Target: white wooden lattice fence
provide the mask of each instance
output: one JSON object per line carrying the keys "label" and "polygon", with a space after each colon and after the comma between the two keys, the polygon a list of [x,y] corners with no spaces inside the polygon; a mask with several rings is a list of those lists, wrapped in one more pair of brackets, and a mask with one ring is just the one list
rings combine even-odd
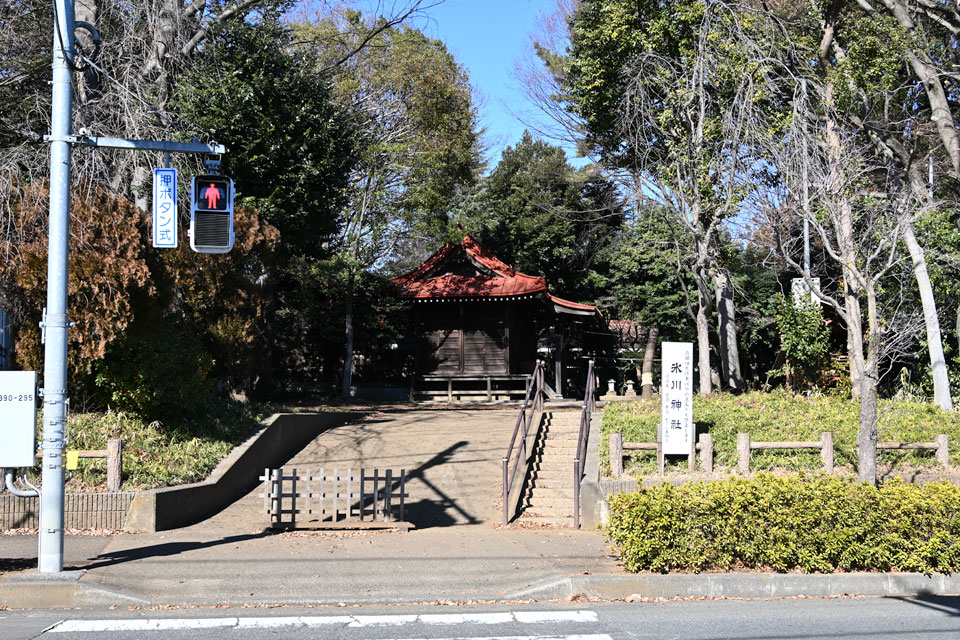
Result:
{"label": "white wooden lattice fence", "polygon": [[311,469],[299,473],[296,468],[285,474],[282,469],[266,469],[260,479],[263,483],[263,492],[259,495],[263,500],[264,509],[269,516],[271,526],[279,528],[309,527],[314,528],[355,528],[393,526],[406,529],[411,526],[405,522],[406,473],[403,469],[397,475],[391,470],[374,469],[372,474],[366,470],[334,470],[330,473],[321,468],[315,475]]}

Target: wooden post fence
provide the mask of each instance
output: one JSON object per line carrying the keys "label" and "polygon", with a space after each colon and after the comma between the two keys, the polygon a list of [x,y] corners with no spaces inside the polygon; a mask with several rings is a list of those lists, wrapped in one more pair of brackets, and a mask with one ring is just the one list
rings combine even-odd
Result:
{"label": "wooden post fence", "polygon": [[290,473],[268,468],[260,478],[263,483],[263,505],[273,527],[288,528],[303,526],[314,528],[364,528],[388,526],[408,529],[411,525],[404,521],[407,494],[405,469],[396,475],[392,469],[382,473],[376,468],[371,475],[368,470],[360,469],[357,475],[353,469],[327,471],[320,469],[318,475],[309,470],[301,472],[293,468]]}
{"label": "wooden post fence", "polygon": [[[107,440],[107,448],[104,450],[76,450],[77,458],[88,459],[105,459],[107,467],[107,475],[106,482],[108,491],[119,491],[122,481],[122,441],[118,438],[112,438]],[[42,458],[42,450],[36,453],[36,458]],[[73,451],[67,451],[64,456],[69,455]]]}
{"label": "wooden post fence", "polygon": [[[648,443],[624,442],[621,433],[612,433],[609,438],[609,448],[611,469],[614,477],[619,478],[624,474],[623,459],[631,451],[652,451],[657,453],[658,459],[658,469],[663,467],[659,464],[662,457],[658,442]],[[707,433],[699,434],[699,440],[693,449],[700,453],[701,466],[704,472],[713,473],[714,454],[712,434]],[[688,459],[688,468],[690,472],[695,472],[695,459],[692,452]]]}
{"label": "wooden post fence", "polygon": [[819,449],[825,473],[833,473],[834,463],[833,436],[832,432],[822,432],[819,441],[758,442],[752,442],[749,433],[739,433],[737,440],[738,466],[740,472],[744,474],[749,473],[750,458],[752,450],[784,450]]}
{"label": "wooden post fence", "polygon": [[883,450],[934,450],[936,459],[939,464],[945,468],[949,468],[950,462],[948,444],[948,436],[945,434],[940,434],[935,437],[934,442],[918,442],[914,443],[894,442],[878,442],[877,447],[878,451]]}
{"label": "wooden post fence", "polygon": [[[822,432],[820,442],[751,442],[749,433],[739,433],[737,442],[738,460],[738,465],[740,472],[745,474],[749,472],[749,465],[751,450],[790,449],[820,448],[824,470],[828,473],[832,473],[834,468],[833,432]],[[948,444],[948,438],[946,434],[938,434],[932,442],[917,442],[913,443],[897,442],[877,442],[877,451],[888,450],[933,450],[938,463],[945,468],[949,468],[950,464]]]}

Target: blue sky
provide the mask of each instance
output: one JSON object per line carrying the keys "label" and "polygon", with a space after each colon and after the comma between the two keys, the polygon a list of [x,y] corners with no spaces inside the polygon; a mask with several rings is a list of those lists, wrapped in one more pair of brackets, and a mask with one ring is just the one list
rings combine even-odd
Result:
{"label": "blue sky", "polygon": [[428,35],[443,41],[454,56],[468,71],[479,108],[481,123],[486,129],[485,142],[489,148],[488,159],[493,165],[499,160],[502,149],[517,142],[522,134],[525,125],[511,113],[530,111],[526,99],[513,74],[515,64],[530,48],[530,36],[536,29],[538,16],[543,12],[551,12],[555,6],[553,0],[447,0],[441,4],[428,10],[429,18],[417,20],[417,26]]}
{"label": "blue sky", "polygon": [[488,149],[486,158],[492,168],[499,160],[503,149],[518,142],[526,126],[513,114],[520,114],[529,119],[532,108],[514,76],[514,67],[524,54],[531,50],[531,36],[536,30],[540,15],[554,13],[555,0],[447,0],[427,10],[426,17],[419,18],[413,24],[429,36],[443,41],[459,63],[465,67],[469,74],[479,112],[481,126],[486,129],[484,142]]}

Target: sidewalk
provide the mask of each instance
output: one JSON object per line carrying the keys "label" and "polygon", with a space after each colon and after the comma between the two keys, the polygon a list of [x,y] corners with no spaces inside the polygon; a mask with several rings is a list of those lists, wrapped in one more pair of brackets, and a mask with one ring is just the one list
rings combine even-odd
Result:
{"label": "sidewalk", "polygon": [[[502,530],[483,525],[462,525],[407,532],[280,533],[250,533],[217,537],[189,528],[164,533],[120,535],[112,538],[69,536],[65,544],[69,570],[76,570],[66,579],[75,585],[73,600],[58,591],[51,602],[43,602],[52,582],[62,591],[62,581],[47,581],[33,570],[0,578],[0,603],[13,607],[108,606],[113,605],[332,604],[507,600],[521,598],[524,588],[583,573],[617,575],[619,571],[598,532]],[[8,536],[2,541],[7,558],[16,546],[16,556],[35,555],[35,536]],[[104,547],[97,555],[93,552],[98,543]]]}

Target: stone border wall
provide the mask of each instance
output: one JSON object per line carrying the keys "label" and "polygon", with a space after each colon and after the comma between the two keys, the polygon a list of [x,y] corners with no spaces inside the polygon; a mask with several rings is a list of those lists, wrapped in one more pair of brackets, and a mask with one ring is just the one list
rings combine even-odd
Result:
{"label": "stone border wall", "polygon": [[[96,529],[119,530],[124,527],[128,510],[135,496],[133,492],[66,494],[65,499],[64,527],[70,529]],[[3,493],[0,497],[0,529],[39,528],[39,497],[19,497]]]}

